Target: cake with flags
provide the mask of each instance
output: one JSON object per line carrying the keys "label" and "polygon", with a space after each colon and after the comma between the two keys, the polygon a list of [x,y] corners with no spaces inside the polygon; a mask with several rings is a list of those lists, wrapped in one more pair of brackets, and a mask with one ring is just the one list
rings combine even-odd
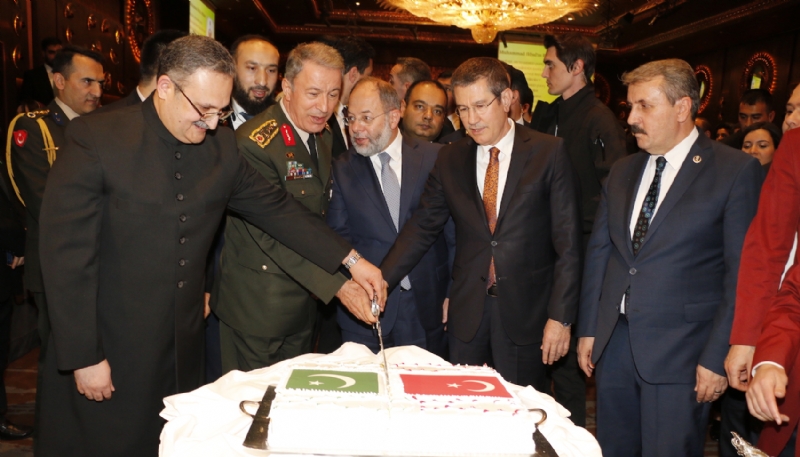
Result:
{"label": "cake with flags", "polygon": [[394,364],[387,372],[379,364],[329,364],[304,362],[291,367],[278,385],[270,413],[268,448],[275,452],[291,452],[357,455],[474,456],[497,455],[531,455],[536,451],[532,438],[537,417],[529,413],[499,374],[491,368],[428,364]]}

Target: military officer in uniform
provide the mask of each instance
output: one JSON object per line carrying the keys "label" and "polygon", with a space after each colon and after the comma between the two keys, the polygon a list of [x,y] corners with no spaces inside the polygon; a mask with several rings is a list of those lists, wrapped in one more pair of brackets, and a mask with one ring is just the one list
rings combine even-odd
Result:
{"label": "military officer in uniform", "polygon": [[161,55],[156,91],[142,104],[74,120],[66,132],[64,149],[51,170],[41,209],[41,253],[44,284],[48,293],[52,330],[45,355],[38,456],[157,456],[163,421],[159,417],[164,397],[198,388],[203,382],[203,313],[204,265],[215,231],[227,207],[331,274],[344,264],[359,285],[378,295],[380,304],[385,303],[386,289],[379,271],[328,228],[322,220],[281,189],[269,183],[238,154],[232,129],[215,129],[229,102],[235,70],[232,58],[222,45],[210,38],[193,35],[174,40]]}
{"label": "military officer in uniform", "polygon": [[[313,329],[316,316],[316,297],[326,303],[336,296],[348,306],[360,302],[364,307],[370,300],[363,290],[340,273],[332,275],[236,215],[230,215],[227,222],[219,278],[212,299],[212,308],[220,320],[223,373],[235,369],[246,371],[266,366],[311,351]],[[343,63],[341,56],[330,46],[317,42],[300,45],[288,54],[282,100],[243,124],[236,131],[240,154],[271,183],[286,190],[322,220],[328,207],[331,180],[330,176],[332,135],[326,124],[339,100]]]}
{"label": "military officer in uniform", "polygon": [[[25,206],[27,234],[26,232],[24,287],[32,293],[38,310],[38,330],[42,342],[36,386],[41,387],[43,362],[50,328],[45,291],[43,286],[39,252],[39,218],[45,186],[51,166],[57,156],[58,148],[64,144],[64,131],[72,119],[90,113],[98,107],[102,91],[104,76],[102,56],[86,49],[68,45],[60,50],[53,62],[55,97],[49,104],[47,110],[22,114],[13,122],[11,128],[13,137],[7,152],[7,165],[13,188]],[[37,388],[37,423],[40,394]]]}

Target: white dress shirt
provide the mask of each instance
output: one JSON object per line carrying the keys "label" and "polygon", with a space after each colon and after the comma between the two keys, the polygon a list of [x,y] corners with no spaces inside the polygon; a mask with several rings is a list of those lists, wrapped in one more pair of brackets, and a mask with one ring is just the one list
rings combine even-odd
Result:
{"label": "white dress shirt", "polygon": [[490,159],[490,154],[489,150],[493,147],[497,147],[500,151],[499,158],[499,169],[496,211],[498,216],[507,177],[514,143],[515,127],[516,123],[509,118],[507,121],[510,126],[510,130],[500,140],[496,145],[479,145],[477,151],[476,165],[477,181],[478,188],[481,196],[483,198],[486,171],[488,167]]}
{"label": "white dress shirt", "polygon": [[[400,188],[402,184],[402,136],[399,129],[397,129],[397,134],[395,138],[387,147],[383,152],[387,152],[391,158],[389,164],[391,168],[396,174]],[[369,157],[379,182],[382,192],[383,190],[383,183],[381,179],[381,175],[382,165],[378,154]]]}
{"label": "white dress shirt", "polygon": [[143,94],[142,93],[137,85],[135,89],[137,93],[138,96],[143,103],[149,95],[149,93],[147,96]]}
{"label": "white dress shirt", "polygon": [[335,117],[340,128],[340,130],[345,141],[345,144],[349,149],[350,145],[350,140],[346,132],[344,117],[344,111],[345,107],[343,104],[339,103],[335,112]]}
{"label": "white dress shirt", "polygon": [[53,89],[54,93],[55,93],[53,70],[51,66],[45,63],[44,66],[48,76],[50,84]]}
{"label": "white dress shirt", "polygon": [[246,112],[238,103],[235,99],[231,98],[231,108],[234,112],[234,115],[231,119],[231,124],[233,129],[236,130],[244,123],[246,122],[244,115]]}
{"label": "white dress shirt", "polygon": [[[633,209],[629,226],[631,235],[635,232],[635,227],[641,212],[642,206],[656,172],[656,161],[658,157],[663,157],[667,160],[661,175],[658,197],[650,222],[655,218],[658,210],[666,195],[674,181],[682,165],[698,137],[698,133],[697,129],[693,128],[687,137],[682,140],[663,156],[650,155],[640,182],[634,203]],[[623,293],[620,309],[620,313],[625,313],[625,297]]]}
{"label": "white dress shirt", "polygon": [[74,118],[79,117],[79,114],[72,109],[57,97],[55,99],[56,104],[60,107],[69,120],[73,120]]}

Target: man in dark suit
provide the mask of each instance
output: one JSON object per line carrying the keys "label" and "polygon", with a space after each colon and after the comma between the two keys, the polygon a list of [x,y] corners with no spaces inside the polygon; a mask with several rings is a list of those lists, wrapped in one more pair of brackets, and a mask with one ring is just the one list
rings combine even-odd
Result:
{"label": "man in dark suit", "polygon": [[374,48],[360,37],[351,36],[341,37],[325,36],[321,41],[337,50],[344,61],[344,65],[341,96],[338,105],[328,121],[328,125],[333,135],[333,159],[337,158],[349,149],[349,140],[346,130],[345,117],[350,94],[355,84],[361,79],[370,76],[373,70],[373,61],[375,54]]}
{"label": "man in dark suit", "polygon": [[55,94],[53,86],[53,65],[55,57],[58,51],[62,49],[62,43],[58,38],[52,37],[47,37],[41,41],[41,48],[43,60],[42,65],[26,71],[23,76],[23,80],[22,85],[18,93],[18,105],[32,100],[37,101],[43,105],[47,105],[55,98]]}
{"label": "man in dark suit", "polygon": [[756,211],[763,174],[759,161],[700,135],[693,122],[699,103],[699,88],[692,67],[684,61],[675,59],[650,62],[623,76],[632,109],[628,121],[643,152],[618,160],[606,180],[587,254],[578,325],[580,366],[588,376],[597,371],[597,437],[605,455],[621,456],[640,455],[702,456],[710,404],[727,388],[724,365],[733,316],[739,260],[746,231]]}
{"label": "man in dark suit", "polygon": [[226,207],[331,274],[345,264],[356,282],[384,304],[386,293],[379,270],[363,259],[319,218],[282,190],[268,183],[237,151],[232,129],[214,129],[229,103],[235,70],[233,60],[225,48],[211,38],[194,35],[174,40],[162,53],[156,90],[143,104],[75,120],[66,133],[66,143],[50,174],[41,212],[41,249],[44,280],[50,299],[52,332],[45,361],[38,456],[157,456],[164,396],[199,388],[203,380],[203,296],[205,260],[217,227]]}
{"label": "man in dark suit", "polygon": [[516,125],[508,116],[511,94],[508,75],[501,62],[492,58],[481,57],[467,60],[454,73],[452,79],[460,119],[469,131],[470,137],[442,148],[421,197],[420,207],[405,225],[380,267],[393,288],[409,273],[435,242],[451,216],[456,227],[456,250],[448,316],[450,362],[476,365],[491,364],[509,381],[547,392],[546,366],[568,353],[571,324],[576,320],[580,279],[580,224],[577,180],[561,140]]}
{"label": "man in dark suit", "polygon": [[439,139],[453,133],[452,124],[447,120],[446,113],[447,96],[445,88],[438,81],[422,80],[413,83],[406,92],[405,98],[401,102],[401,111],[402,119],[399,125],[403,134],[415,139],[427,142],[439,142]]}
{"label": "man in dark suit", "polygon": [[[353,147],[333,164],[333,188],[327,220],[329,225],[347,240],[372,263],[380,263],[396,239],[397,235],[417,208],[428,175],[435,162],[440,145],[415,139],[401,133],[398,126],[401,104],[394,87],[376,78],[365,78],[355,85],[350,97],[348,120]],[[444,331],[443,314],[450,277],[448,248],[443,235],[439,237],[410,273],[390,295],[381,320],[385,347],[415,345],[446,358],[447,354],[446,335]],[[338,321],[342,329],[343,340],[365,344],[377,353],[380,344],[371,329],[343,307],[339,307]]]}

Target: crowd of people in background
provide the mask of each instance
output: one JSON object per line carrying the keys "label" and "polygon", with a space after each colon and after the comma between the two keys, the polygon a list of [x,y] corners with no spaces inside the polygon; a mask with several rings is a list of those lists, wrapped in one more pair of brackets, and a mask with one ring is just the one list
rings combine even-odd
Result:
{"label": "crowd of people in background", "polygon": [[718,429],[721,456],[736,456],[728,434],[736,432],[772,455],[793,456],[800,408],[800,378],[791,375],[800,345],[800,275],[793,266],[800,215],[800,182],[796,163],[800,139],[800,85],[793,89],[781,121],[769,90],[749,89],[740,97],[737,125],[698,117],[699,87],[691,66],[677,58],[651,62],[622,74],[629,111],[623,122],[595,96],[593,81],[597,57],[591,42],[577,33],[546,37],[543,78],[553,102],[536,101],[524,72],[491,57],[470,58],[453,70],[434,75],[426,62],[414,57],[399,58],[385,81],[372,76],[376,49],[358,37],[326,37],[296,46],[283,60],[277,47],[262,35],[242,35],[228,50],[212,39],[166,29],[153,34],[142,46],[139,83],[128,96],[101,107],[104,59],[98,53],[51,38],[42,41],[43,65],[25,73],[9,138],[0,207],[7,261],[0,311],[0,371],[5,367],[15,269],[24,264],[24,287],[37,307],[40,341],[34,429],[5,420],[5,393],[0,390],[0,439],[34,437],[35,455],[157,455],[163,398],[211,382],[233,370],[251,371],[310,352],[332,352],[347,341],[380,350],[373,325],[380,318],[385,347],[416,345],[454,363],[492,366],[508,381],[552,394],[578,426],[586,426],[586,378],[597,378],[597,437],[605,455],[701,456],[709,422]]}

